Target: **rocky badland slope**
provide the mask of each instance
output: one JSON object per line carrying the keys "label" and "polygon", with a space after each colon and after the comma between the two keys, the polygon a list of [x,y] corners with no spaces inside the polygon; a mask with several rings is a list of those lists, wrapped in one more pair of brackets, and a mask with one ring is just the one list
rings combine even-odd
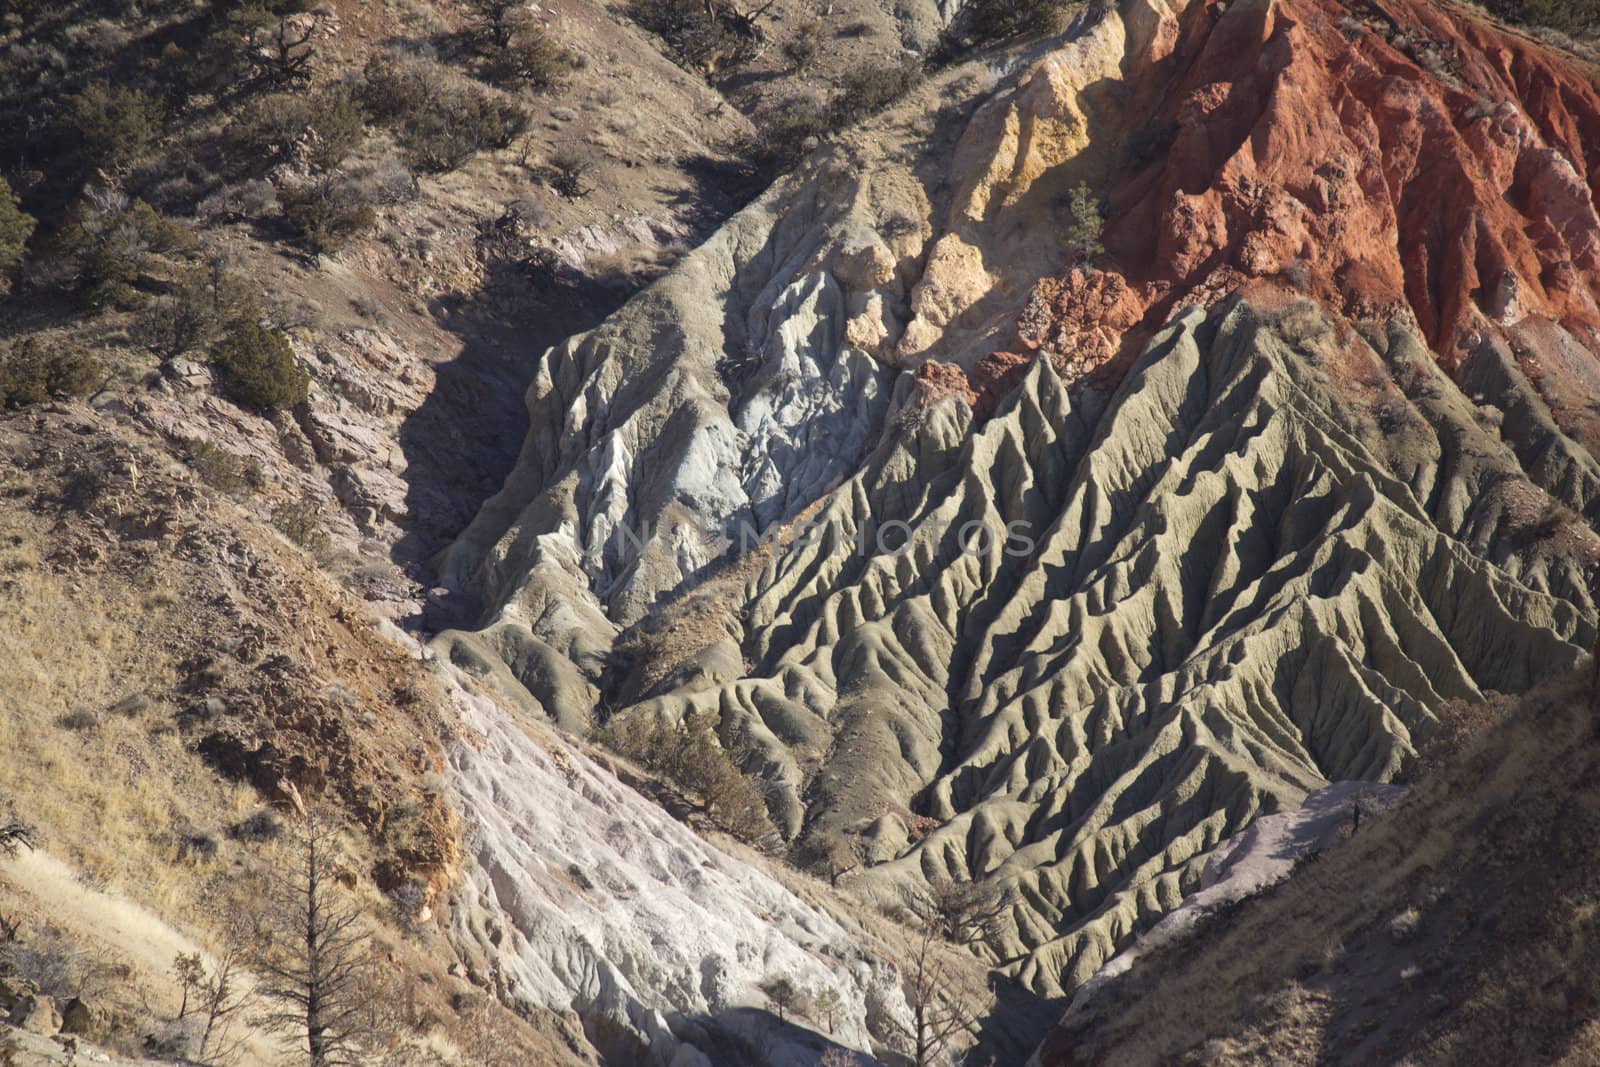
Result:
{"label": "rocky badland slope", "polygon": [[[312,58],[305,85],[241,81],[166,111],[139,167],[78,175],[62,125],[70,94],[97,81],[147,88],[162,74],[181,82],[191,68],[175,64],[238,5],[15,4],[0,14],[6,113],[22,114],[0,167],[41,223],[9,293],[0,293],[0,381],[26,341],[91,349],[102,372],[84,404],[50,400],[0,414],[0,738],[0,813],[31,823],[37,849],[0,866],[0,1060],[96,1041],[116,1054],[198,1055],[191,999],[172,973],[175,952],[202,951],[214,967],[232,919],[252,912],[293,862],[294,828],[305,805],[319,804],[341,824],[338,877],[374,935],[387,1063],[594,1063],[598,1054],[703,1063],[672,1027],[732,1063],[761,1041],[779,1058],[813,1063],[832,1039],[772,1017],[755,985],[772,973],[836,992],[838,1039],[865,1049],[906,1013],[893,970],[895,928],[872,915],[856,918],[803,879],[733,845],[709,845],[550,731],[528,730],[378,622],[421,610],[420,560],[459,531],[515,460],[534,348],[592,324],[748,198],[754,170],[736,155],[763,96],[826,92],[842,71],[938,33],[933,5],[905,4],[900,15],[845,0],[825,28],[839,40],[803,72],[791,70],[777,45],[803,20],[784,3],[768,7],[768,47],[741,72],[756,88],[725,95],[619,10],[585,1],[539,8],[538,22],[574,59],[559,93],[503,92],[531,108],[523,138],[440,173],[409,171],[389,133],[370,123],[359,132],[338,181],[385,175],[402,186],[343,249],[311,254],[286,238],[272,194],[312,179],[309,130],[280,155],[231,171],[221,148],[259,94],[285,88],[271,106],[359,84],[374,57],[422,63],[434,88],[474,86],[475,11],[465,4],[345,1],[291,6]],[[187,264],[156,257],[142,263],[130,307],[80,306],[50,277],[60,216],[80,193],[116,203],[118,189],[149,199],[260,302],[310,380],[306,401],[266,413],[226,399],[202,350],[158,357],[144,346],[145,312],[165,310]],[[93,1004],[95,1024],[54,1040],[10,1032],[22,996],[43,1031],[79,993]],[[564,149],[582,154],[588,184],[567,196],[537,178],[542,161]],[[250,1032],[243,1062],[276,1062],[284,1039]],[[977,962],[955,957],[951,969],[982,989]],[[508,935],[526,951],[517,961],[499,959]],[[642,100],[664,120],[641,122]]]}
{"label": "rocky badland slope", "polygon": [[[1137,996],[1182,998],[1199,1022],[1151,1053],[1274,1058],[1280,1019],[1303,1050],[1367,1025],[1359,1011],[1296,1008],[1357,995],[1338,970],[1314,999],[1286,979],[1328,912],[1405,846],[1410,820],[1391,818],[1291,917],[1230,935],[1255,945],[1293,926],[1254,1000],[1208,1000],[1209,962],[1148,993],[1146,965],[1104,967],[1205,884],[1215,852],[1341,781],[1394,779],[1456,709],[1578,667],[1596,640],[1600,347],[1600,79],[1583,61],[1462,7],[1411,0],[1120,0],[1089,5],[1063,34],[982,51],[941,68],[877,119],[827,138],[786,177],[718,227],[737,194],[717,181],[754,111],[851,60],[930,48],[953,5],[830,5],[831,46],[808,75],[767,50],[712,89],[626,18],[577,0],[539,8],[540,25],[587,61],[525,138],[380,209],[371,232],[329,257],[290,255],[271,239],[273,220],[225,214],[205,236],[287,304],[311,395],[291,412],[264,418],[213,395],[207,367],[143,355],[120,367],[87,405],[51,404],[5,418],[0,585],[6,628],[4,798],[31,804],[45,850],[84,872],[86,893],[132,897],[169,945],[212,947],[216,914],[268,884],[290,846],[252,837],[265,803],[292,820],[302,797],[334,801],[349,822],[340,879],[368,912],[394,992],[396,1063],[810,1063],[849,1051],[891,1062],[906,1051],[916,937],[878,914],[947,879],[1004,890],[1005,911],[972,953],[937,945],[948,996],[997,1008],[971,1035],[1002,1064],[1025,1060],[1055,1003],[1100,973],[1093,1042],[1070,1015],[1041,1052],[1047,1062],[1122,1062]],[[577,737],[600,725],[610,739],[707,720],[759,792],[774,852],[850,859],[831,886],[707,829],[690,799]],[[348,80],[382,47],[460,59],[461,5],[336,3],[314,15],[323,63]],[[1588,786],[1553,769],[1587,735],[1564,713],[1548,712],[1476,759],[1503,797],[1542,774],[1548,808]],[[69,926],[38,860],[0,868],[0,912],[29,920],[28,945]],[[182,1008],[164,957],[121,961],[128,1032]],[[576,142],[590,150],[595,189],[573,198],[530,186],[530,162]],[[335,544],[315,558],[268,529],[268,514],[311,493]],[[131,346],[132,316],[108,311],[60,331],[109,350]],[[1580,984],[1501,1002],[1498,1017],[1593,1005]],[[1490,817],[1476,810],[1430,824],[1429,849]],[[1448,1054],[1470,1020],[1439,1014],[1424,1032]],[[790,1015],[762,989],[779,977],[813,1005]],[[56,330],[45,299],[6,329]],[[115,951],[127,933],[83,921],[75,932]],[[394,145],[375,132],[352,158],[384,165]],[[1548,758],[1528,754],[1545,719],[1560,743]],[[1528,915],[1507,924],[1524,944],[1545,936]],[[772,33],[788,35],[801,13],[780,4]],[[263,180],[304,178],[291,159]]]}
{"label": "rocky badland slope", "polygon": [[[463,722],[482,739],[456,749],[449,770],[462,802],[478,819],[469,843],[473,860],[460,893],[450,906],[454,939],[500,999],[521,1010],[571,1010],[581,1019],[586,1040],[607,1062],[697,1064],[741,1061],[758,1053],[772,1064],[811,1064],[826,1050],[884,1048],[909,1011],[891,963],[898,949],[871,925],[830,910],[816,895],[767,871],[747,853],[710,844],[549,730],[523,730],[489,699],[463,694]],[[831,989],[837,998],[825,1035],[764,1012],[758,986],[779,975],[808,993]],[[981,975],[966,977],[981,989]]]}
{"label": "rocky badland slope", "polygon": [[[1208,850],[1230,834],[1333,780],[1391,778],[1431,732],[1444,702],[1524,689],[1579,662],[1595,638],[1596,462],[1589,395],[1600,369],[1600,85],[1592,68],[1461,8],[1408,3],[1131,1],[1087,10],[1064,38],[937,79],[880,122],[822,150],[599,328],[545,352],[528,396],[531,429],[515,472],[444,558],[447,584],[487,605],[478,628],[440,636],[440,649],[494,678],[513,699],[567,724],[711,716],[748,773],[771,781],[769,811],[797,854],[842,834],[860,839],[871,862],[856,890],[887,903],[929,879],[983,880],[1012,891],[1008,920],[981,953],[1035,994],[1064,995],[1198,886]],[[1083,182],[1102,200],[1104,254],[1074,258],[1067,195]],[[739,538],[753,529],[770,542],[741,557]]]}
{"label": "rocky badland slope", "polygon": [[1297,868],[1294,878],[1198,928],[1191,940],[1165,946],[1130,972],[1081,995],[1039,1051],[1037,1064],[1320,1064],[1497,1062],[1578,1064],[1595,1062],[1597,1039],[1592,898],[1597,768],[1593,678],[1586,672],[1548,682],[1523,700],[1503,699],[1450,728],[1429,770],[1388,816],[1361,824],[1346,840]]}

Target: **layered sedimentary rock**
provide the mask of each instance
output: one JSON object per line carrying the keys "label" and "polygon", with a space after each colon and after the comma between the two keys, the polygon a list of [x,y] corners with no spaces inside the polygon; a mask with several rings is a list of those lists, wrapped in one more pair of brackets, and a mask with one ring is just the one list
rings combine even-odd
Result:
{"label": "layered sedimentary rock", "polygon": [[[1320,0],[1130,1],[1089,12],[1064,39],[977,71],[957,69],[874,127],[832,145],[596,331],[545,353],[529,402],[533,425],[517,472],[447,557],[448,580],[485,603],[481,630],[439,638],[452,658],[569,726],[602,714],[675,720],[701,710],[770,790],[771,815],[799,853],[840,833],[860,836],[871,860],[855,889],[888,902],[932,878],[987,880],[1014,890],[1007,928],[980,951],[1039,994],[1067,993],[1197,886],[1209,848],[1332,780],[1391,777],[1449,699],[1526,689],[1545,673],[1574,665],[1594,639],[1599,474],[1588,399],[1599,380],[1600,94],[1586,69],[1465,14],[1400,0],[1345,7]],[[1074,259],[1064,198],[1081,181],[1103,194],[1106,255]]]}
{"label": "layered sedimentary rock", "polygon": [[[891,371],[845,339],[855,290],[813,261],[827,252],[827,237],[849,236],[854,179],[839,171],[782,203],[762,202],[739,216],[679,268],[598,329],[545,354],[528,398],[532,428],[517,471],[448,555],[447,579],[477,592],[509,613],[531,615],[533,633],[562,646],[571,643],[572,619],[542,621],[540,563],[578,579],[610,619],[627,624],[645,613],[660,594],[675,590],[725,551],[727,535],[743,524],[763,525],[784,516],[852,472],[882,424],[894,383]],[[859,266],[859,285],[878,276]],[[581,660],[594,649],[561,650]]]}
{"label": "layered sedimentary rock", "polygon": [[1175,15],[1145,73],[1129,82],[1102,167],[1107,183],[1106,269],[1048,278],[1037,286],[1021,330],[1024,343],[1068,358],[1125,346],[1138,309],[1208,301],[1250,279],[1276,278],[1355,319],[1407,317],[1450,367],[1480,357],[1495,339],[1540,350],[1562,332],[1593,350],[1600,321],[1600,231],[1592,193],[1600,171],[1600,93],[1591,68],[1449,7],[1403,0],[1338,3],[1319,0],[1246,0],[1226,6],[1194,2]]}

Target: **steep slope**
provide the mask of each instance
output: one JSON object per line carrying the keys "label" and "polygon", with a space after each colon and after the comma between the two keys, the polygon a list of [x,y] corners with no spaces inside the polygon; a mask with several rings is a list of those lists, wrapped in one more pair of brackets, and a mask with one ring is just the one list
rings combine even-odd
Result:
{"label": "steep slope", "polygon": [[[1530,319],[1552,321],[1591,343],[1600,320],[1594,295],[1600,264],[1592,189],[1600,159],[1600,96],[1589,68],[1447,6],[1395,2],[1343,4],[1259,2],[1230,5],[1225,16],[1209,5],[1191,5],[1180,18],[1179,34],[1153,76],[1139,84],[1126,115],[1140,124],[1120,140],[1129,181],[1111,194],[1106,241],[1118,269],[1104,285],[1129,285],[1143,302],[1187,301],[1246,279],[1294,274],[1295,286],[1333,309],[1357,318],[1383,318],[1408,310],[1429,346],[1454,366],[1479,354],[1489,338]],[[1047,344],[1046,322],[1030,332]]]}
{"label": "steep slope", "polygon": [[[563,723],[714,715],[724,743],[770,786],[769,809],[800,857],[845,833],[863,841],[871,863],[855,885],[884,904],[931,878],[986,880],[1014,891],[1008,922],[982,952],[1036,994],[1065,994],[1197,886],[1206,852],[1224,837],[1335,779],[1392,777],[1449,701],[1523,689],[1578,662],[1594,638],[1595,460],[1584,397],[1596,374],[1600,96],[1592,70],[1462,11],[1407,4],[1129,2],[1088,11],[1062,41],[947,76],[875,127],[821,153],[596,331],[546,352],[529,399],[531,428],[518,469],[447,556],[447,579],[486,604],[480,632],[441,635],[439,647]],[[1081,181],[1104,190],[1106,256],[1074,261],[1062,198]],[[948,103],[933,122],[919,114],[937,91]]]}
{"label": "steep slope", "polygon": [[1506,700],[1416,784],[1394,811],[1306,865],[1275,890],[1210,923],[1192,942],[1175,945],[1077,1003],[1038,1054],[1043,1067],[1077,1064],[1491,1062],[1584,1064],[1600,1055],[1593,895],[1597,798],[1597,738],[1589,671],[1582,678],[1564,677],[1520,701]]}
{"label": "steep slope", "polygon": [[[415,618],[427,606],[422,561],[458,533],[511,467],[524,426],[520,400],[541,348],[596,322],[757,191],[747,114],[798,94],[825,100],[845,73],[899,59],[901,39],[928,44],[950,13],[933,4],[841,0],[824,15],[785,0],[764,9],[767,50],[708,76],[612,5],[581,0],[510,7],[574,60],[553,86],[487,69],[479,5],[404,0],[140,5],[27,1],[0,10],[5,244],[0,259],[0,735],[8,744],[0,795],[95,892],[127,896],[198,948],[215,948],[233,911],[257,912],[265,885],[287,865],[301,802],[326,804],[349,840],[340,875],[380,946],[386,1050],[399,1063],[594,1063],[587,1038],[633,1055],[638,1035],[686,1063],[698,1062],[679,1029],[731,1063],[748,1057],[739,1032],[812,1059],[829,1042],[805,1027],[773,1024],[756,983],[773,974],[841,992],[840,1039],[868,1048],[866,997],[893,1004],[892,950],[748,853],[707,845],[578,756],[587,800],[568,779],[518,765],[530,746],[496,708],[480,711],[498,748],[484,753],[426,666],[377,633],[376,617]],[[127,958],[120,914],[87,924],[34,876],[43,851],[0,872],[1,975],[52,950],[72,957],[50,979],[81,984],[105,965],[122,969],[103,994],[107,1046],[127,1054],[155,1029],[190,1029],[171,958]],[[597,887],[589,920],[540,945],[565,959],[502,966],[475,953],[478,919],[514,931],[533,894],[490,883],[489,870],[537,880],[549,855],[507,838],[461,839],[504,791],[521,788],[533,803],[565,799],[584,816],[615,807],[629,819],[566,824],[609,836],[569,856],[610,872],[621,855],[631,878]],[[261,411],[230,394],[206,324],[238,296],[240,321],[278,333],[308,395],[283,410]],[[479,100],[450,116],[456,125],[525,108],[510,134],[478,140],[458,158],[425,160],[372,96],[385,58],[410,70],[418,105]],[[316,188],[357,210],[342,243],[317,241],[290,216],[293,194]],[[14,387],[36,356],[94,356],[81,405],[52,383],[25,398]],[[127,282],[116,300],[87,292],[93,270],[72,223],[93,216]],[[77,93],[113,110],[102,139],[122,139],[116,162],[95,157]],[[715,929],[653,962],[654,935],[690,920]],[[777,45],[802,30],[832,43],[800,71]],[[502,818],[524,836],[553,839],[550,803]],[[260,48],[262,28],[286,32],[295,73],[273,68]],[[10,190],[40,223],[15,262]],[[670,908],[652,912],[647,891],[665,871],[677,880]],[[583,181],[557,191],[551,164],[573,155]],[[600,995],[584,981],[580,957],[616,976]],[[531,993],[492,1004],[502,970]],[[744,905],[721,913],[695,895],[709,887]],[[154,221],[166,243],[154,254],[134,220]],[[458,940],[436,936],[459,917]]]}
{"label": "steep slope", "polygon": [[[445,1056],[487,1038],[523,1062],[563,1062],[564,1022],[543,1009],[513,1016],[446,971],[453,957],[402,935],[390,916],[427,912],[462,875],[460,824],[438,772],[460,727],[444,693],[416,657],[383,638],[359,604],[283,537],[253,525],[245,508],[214,493],[192,472],[104,415],[76,405],[51,404],[8,418],[0,427],[0,736],[0,814],[32,824],[39,852],[0,860],[0,974],[8,1001],[21,980],[34,982],[61,1007],[77,995],[91,1003],[96,1023],[82,1038],[125,1055],[156,1049],[187,1056],[196,1050],[195,1014],[180,1022],[184,993],[172,971],[177,952],[221,951],[224,930],[236,916],[261,917],[261,903],[293,857],[290,841],[299,801],[325,803],[348,827],[337,858],[383,949],[375,979],[411,990],[392,1038],[397,1052],[427,1040]],[[250,1040],[243,1063],[276,1062],[277,1040],[241,1022],[232,1034]]]}
{"label": "steep slope", "polygon": [[[470,835],[473,864],[450,914],[457,944],[469,946],[468,958],[504,1001],[514,1006],[573,1013],[606,1063],[746,1063],[754,1048],[771,1064],[813,1064],[826,1048],[884,1048],[908,1010],[891,963],[895,949],[868,925],[831,914],[752,862],[706,841],[600,767],[578,749],[540,725],[520,725],[488,699],[462,691],[463,724],[477,736],[453,752],[449,774],[463,805],[478,820]],[[831,990],[836,1000],[826,1036],[769,1014],[760,986],[781,977],[808,997]]]}
{"label": "steep slope", "polygon": [[[174,927],[161,949],[208,942],[214,910],[258,892],[288,847],[236,833],[262,806],[332,799],[351,830],[340,873],[379,934],[398,1043],[446,1062],[808,1063],[843,1048],[891,1059],[904,1043],[909,935],[877,914],[946,879],[1005,890],[1004,915],[971,954],[940,946],[962,1001],[1001,1004],[977,1037],[1006,1063],[1031,1046],[1038,999],[1069,995],[1200,886],[1214,848],[1338,780],[1393,778],[1454,707],[1575,668],[1596,639],[1600,349],[1600,94],[1593,69],[1468,11],[1411,0],[1128,0],[1090,5],[1064,35],[980,52],[937,72],[879,119],[832,135],[791,174],[708,237],[738,197],[736,143],[759,130],[634,24],[587,0],[556,0],[538,25],[587,57],[558,104],[527,86],[480,91],[537,108],[525,137],[419,182],[396,162],[401,127],[359,130],[341,181],[384,188],[368,230],[331,255],[289,246],[286,193],[323,179],[304,128],[270,160],[235,158],[248,110],[230,86],[189,95],[147,135],[140,164],[102,175],[52,151],[79,137],[58,119],[20,136],[47,168],[18,184],[51,231],[72,201],[119,218],[145,195],[269,295],[251,314],[288,336],[311,391],[291,412],[254,414],[219,394],[198,347],[158,354],[139,339],[204,257],[184,240],[136,262],[128,307],[69,309],[76,281],[52,279],[37,241],[0,332],[95,347],[110,374],[87,404],[45,404],[0,419],[0,584],[5,796],[34,813],[48,850]],[[865,856],[834,889],[708,833],[688,801],[540,721],[573,733],[712,721],[794,862]],[[394,46],[458,90],[486,72],[462,5],[333,3],[315,12],[315,94],[368,81],[367,59]],[[715,82],[745,107],[816,94],[858,60],[892,66],[895,33],[924,46],[954,6],[842,0],[827,17],[839,43],[807,74],[770,50]],[[21,5],[4,26],[44,25],[13,103],[126,76],[218,26],[174,9],[124,50],[76,25],[74,5]],[[419,648],[391,643],[323,568],[394,616],[472,623]],[[149,952],[116,1006],[132,1034],[139,996],[170,1018],[180,991]],[[775,977],[835,1000],[825,1018],[785,1018],[761,987]],[[1591,1008],[1577,981],[1517,1003],[1471,988],[1495,1013]],[[1447,1060],[1480,1032],[1442,1014],[1425,1028],[1426,1054]],[[39,939],[53,916],[38,884],[0,894]],[[595,188],[556,193],[548,168],[581,143]],[[1217,1022],[1222,1056],[1270,1046],[1269,1024]],[[1371,1022],[1355,1009],[1301,1026],[1307,1046]],[[1587,929],[1577,885],[1553,879],[1550,912]],[[1562,758],[1585,761],[1578,725],[1542,711]],[[677,265],[590,331],[565,339],[670,260]],[[440,587],[424,613],[420,561],[460,531],[439,561]],[[1460,869],[1455,880],[1487,909],[1508,886]],[[319,561],[265,527],[300,533],[334,532]],[[1532,756],[1494,772],[1507,791],[1525,766],[1556,784],[1560,773]],[[1129,1038],[1112,986],[1104,1048]],[[1232,1009],[1185,985],[1176,995],[1226,1021]],[[1367,1050],[1412,1047],[1382,1029]]]}
{"label": "steep slope", "polygon": [[[719,712],[727,735],[753,743],[785,795],[779,810],[790,832],[861,831],[879,862],[866,877],[887,892],[906,879],[991,877],[1019,889],[1014,933],[991,948],[1033,988],[1055,993],[1085,978],[1132,932],[1193,888],[1207,849],[1259,813],[1290,805],[1325,780],[1391,776],[1442,700],[1529,687],[1545,670],[1575,665],[1594,628],[1564,597],[1581,603],[1593,535],[1543,547],[1522,583],[1441,531],[1475,530],[1490,555],[1526,533],[1504,500],[1519,480],[1512,455],[1447,406],[1408,414],[1395,435],[1353,421],[1318,365],[1364,355],[1375,371],[1382,359],[1310,312],[1287,324],[1243,302],[1210,324],[1195,310],[1158,336],[1098,421],[1079,418],[1049,363],[1040,360],[1003,412],[971,436],[955,408],[939,408],[918,432],[889,444],[821,509],[816,534],[778,557],[747,588],[745,646],[756,670],[723,686],[664,695],[628,713],[678,717],[695,707]],[[911,840],[900,809],[913,807],[939,824]],[[1438,438],[1462,440],[1471,460],[1444,459]],[[1384,461],[1389,450],[1413,464],[1409,485]],[[1312,334],[1297,347],[1282,339],[1292,329]]]}

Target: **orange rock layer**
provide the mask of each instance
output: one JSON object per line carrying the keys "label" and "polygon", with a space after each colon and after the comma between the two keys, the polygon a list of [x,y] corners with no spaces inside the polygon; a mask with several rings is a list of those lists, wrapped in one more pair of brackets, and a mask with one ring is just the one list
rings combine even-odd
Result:
{"label": "orange rock layer", "polygon": [[1600,353],[1600,75],[1590,66],[1456,7],[1413,0],[1239,0],[1227,5],[1208,0],[1190,5],[1166,53],[1134,84],[1128,113],[1143,119],[1126,132],[1120,159],[1107,179],[1106,253],[1096,266],[1039,282],[1018,325],[1018,348],[1047,351],[1070,376],[1082,376],[1133,350],[1178,305],[1215,302],[1249,283],[1274,282],[1356,319],[1409,316],[1450,369],[1489,330],[1542,320],[1565,327],[1593,352]]}

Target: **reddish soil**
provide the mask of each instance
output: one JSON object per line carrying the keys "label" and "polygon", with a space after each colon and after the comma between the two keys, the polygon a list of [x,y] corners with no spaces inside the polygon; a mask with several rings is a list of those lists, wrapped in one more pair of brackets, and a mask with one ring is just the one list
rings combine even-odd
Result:
{"label": "reddish soil", "polygon": [[1235,0],[1225,14],[1215,1],[1192,4],[1173,50],[1139,78],[1129,113],[1145,119],[1130,130],[1111,191],[1102,270],[1079,270],[1040,282],[1018,326],[1020,347],[1053,349],[1070,373],[1083,374],[1132,349],[1180,303],[1218,301],[1250,281],[1280,283],[1356,320],[1409,315],[1450,370],[1485,337],[1520,324],[1560,323],[1592,352],[1600,353],[1600,219],[1600,73],[1582,61],[1454,7],[1415,0],[1278,0]]}
{"label": "reddish soil", "polygon": [[979,360],[970,374],[955,364],[932,360],[918,366],[915,377],[918,397],[924,402],[931,402],[946,396],[959,396],[971,407],[978,418],[985,419],[994,413],[1001,399],[1010,393],[1032,365],[1035,357],[1032,353],[995,352]]}
{"label": "reddish soil", "polygon": [[978,393],[967,373],[955,364],[931,360],[918,365],[915,373],[916,395],[922,402],[929,403],[948,396],[957,396],[975,408]]}
{"label": "reddish soil", "polygon": [[[443,770],[446,746],[456,735],[455,712],[424,666],[378,633],[358,606],[314,567],[311,557],[247,521],[242,509],[139,440],[122,436],[109,418],[91,409],[52,404],[0,419],[0,466],[27,476],[8,490],[8,501],[48,530],[49,554],[40,565],[132,599],[159,594],[174,606],[130,619],[147,647],[160,650],[178,665],[170,686],[145,692],[153,705],[173,710],[172,724],[221,775],[255,785],[265,799],[286,808],[296,803],[325,803],[343,812],[374,841],[372,880],[385,892],[415,880],[429,902],[455,879],[460,860],[457,818],[431,776]],[[121,663],[119,673],[139,678],[138,663]]]}

